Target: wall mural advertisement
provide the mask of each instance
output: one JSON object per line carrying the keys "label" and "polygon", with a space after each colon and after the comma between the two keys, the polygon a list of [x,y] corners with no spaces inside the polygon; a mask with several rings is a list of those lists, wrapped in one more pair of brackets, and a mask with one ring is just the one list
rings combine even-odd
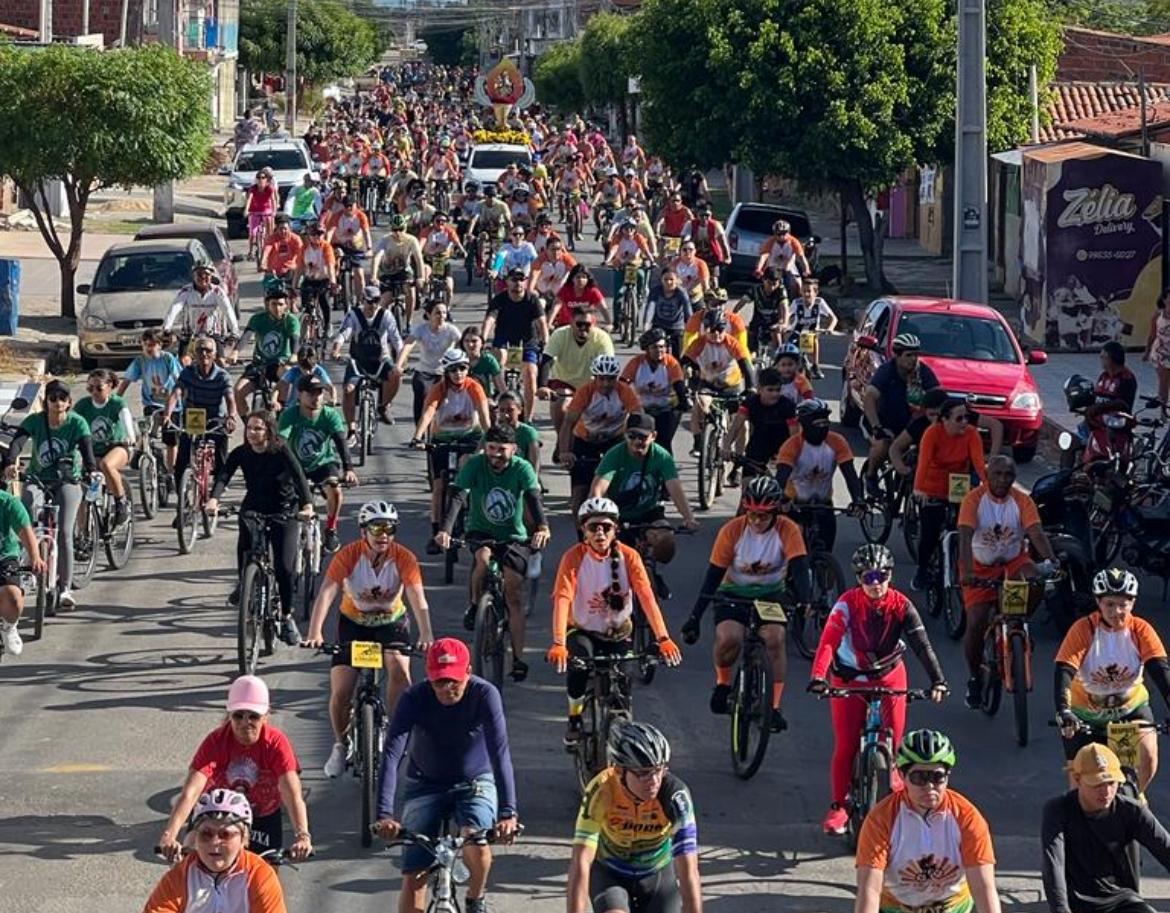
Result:
{"label": "wall mural advertisement", "polygon": [[1022,285],[1021,318],[1025,333],[1051,350],[1096,351],[1105,341],[1116,340],[1128,346],[1142,346],[1161,283],[1162,164],[1129,154],[1084,143],[1076,143],[1023,152],[1023,226],[1021,234]]}

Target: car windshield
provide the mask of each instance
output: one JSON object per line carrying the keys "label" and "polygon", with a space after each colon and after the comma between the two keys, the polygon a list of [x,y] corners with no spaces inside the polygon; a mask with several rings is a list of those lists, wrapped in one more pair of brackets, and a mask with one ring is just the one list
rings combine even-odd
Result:
{"label": "car windshield", "polygon": [[139,253],[109,256],[102,260],[91,290],[96,293],[110,293],[169,289],[178,290],[190,281],[191,257],[186,251],[179,252]]}
{"label": "car windshield", "polygon": [[308,166],[302,153],[295,149],[260,149],[241,153],[236,161],[235,172],[255,172],[266,166],[276,171],[299,170],[305,170]]}
{"label": "car windshield", "polygon": [[896,333],[910,333],[918,336],[922,344],[922,354],[987,362],[1019,363],[1020,356],[1007,331],[999,321],[947,313],[905,312],[901,316]]}
{"label": "car windshield", "polygon": [[775,221],[782,218],[789,222],[791,231],[797,238],[804,239],[811,235],[810,225],[806,218],[792,213],[784,213],[769,209],[760,209],[745,206],[741,208],[734,221],[733,228],[737,231],[769,236],[772,232],[772,226]]}
{"label": "car windshield", "polygon": [[478,150],[473,153],[470,167],[474,169],[495,170],[504,170],[509,164],[526,165],[531,165],[531,156],[526,153],[522,154],[508,150]]}

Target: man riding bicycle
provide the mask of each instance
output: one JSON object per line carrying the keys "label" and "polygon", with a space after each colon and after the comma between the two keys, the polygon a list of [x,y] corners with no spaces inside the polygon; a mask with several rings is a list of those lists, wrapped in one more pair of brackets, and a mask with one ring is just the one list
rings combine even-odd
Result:
{"label": "man riding bicycle", "polygon": [[191,364],[193,360],[190,350],[191,344],[195,337],[202,334],[238,339],[240,331],[235,311],[214,267],[206,263],[196,263],[192,269],[192,283],[181,288],[164,318],[162,328],[163,333],[174,331],[178,333],[180,358],[184,365]]}
{"label": "man riding bicycle", "polygon": [[252,315],[241,336],[238,347],[242,348],[249,334],[254,334],[256,339],[251,362],[235,385],[234,392],[237,413],[243,415],[249,412],[248,399],[262,377],[270,385],[275,406],[279,408],[276,390],[283,367],[292,360],[292,354],[299,349],[300,335],[300,319],[289,311],[289,295],[280,283],[265,290],[264,311]]}

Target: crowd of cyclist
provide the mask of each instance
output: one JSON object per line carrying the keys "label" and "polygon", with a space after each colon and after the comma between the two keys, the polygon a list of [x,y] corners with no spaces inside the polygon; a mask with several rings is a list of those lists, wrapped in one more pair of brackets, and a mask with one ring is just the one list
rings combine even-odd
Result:
{"label": "crowd of cyclist", "polygon": [[[348,715],[357,672],[345,647],[357,641],[386,646],[388,726],[376,831],[383,839],[438,831],[443,817],[508,842],[518,834],[518,800],[500,691],[471,672],[472,652],[459,638],[435,637],[419,559],[398,537],[400,514],[386,490],[359,499],[357,540],[343,546],[340,535],[361,444],[359,389],[372,384],[383,424],[409,372],[413,446],[426,447],[433,477],[428,555],[465,545],[472,556],[464,627],[473,630],[489,567],[500,555],[514,682],[526,680],[526,601],[550,538],[537,408],[546,400],[554,442],[550,462],[568,473],[579,541],[563,551],[553,579],[550,666],[566,676],[566,748],[580,740],[588,675],[574,659],[630,652],[639,617],[668,666],[683,658],[658,602],[671,596],[663,573],[681,546],[677,533],[699,526],[679,476],[676,430],[689,410],[692,456],[700,456],[714,404],[735,397],[717,469],[741,493],[736,516],[721,525],[680,640],[696,644],[709,610],[713,620],[711,712],[727,714],[733,670],[752,622],[752,601],[781,603],[789,612],[759,622],[772,673],[770,730],[785,730],[786,620],[810,608],[812,544],[832,552],[838,535],[831,506],[839,471],[853,516],[868,510],[886,454],[924,503],[914,591],[928,587],[954,476],[968,477],[958,514],[962,592],[968,611],[966,700],[976,708],[982,688],[981,645],[997,596],[980,582],[1050,575],[1057,561],[1011,459],[998,453],[995,424],[938,388],[915,337],[904,333],[866,391],[865,416],[872,445],[863,471],[809,381],[821,377],[818,335],[837,323],[788,224],[778,220],[758,259],[758,285],[734,302],[718,281],[730,253],[701,171],[678,176],[632,136],[612,147],[594,124],[519,111],[507,126],[528,133],[533,155],[484,188],[459,180],[481,125],[469,71],[416,64],[385,71],[374,92],[328,108],[304,137],[322,169],[281,206],[271,173],[260,172],[249,195],[250,239],[265,277],[263,307],[241,327],[211,265],[198,264],[160,329],[143,333],[141,354],[121,378],[96,370],[77,404],[61,381],[45,387],[45,411],[26,419],[4,458],[10,477],[28,440],[28,472],[60,506],[61,608],[71,608],[72,529],[84,479],[100,474],[115,497],[117,524],[132,510],[124,477],[138,428],[122,395],[136,381],[176,479],[192,459],[182,414],[202,409],[217,449],[211,512],[237,473],[244,477],[243,508],[269,516],[285,642],[318,648],[338,606],[328,713],[335,738],[323,770],[331,778],[346,772]],[[945,733],[907,728],[905,646],[923,666],[936,702],[950,689],[916,606],[893,585],[894,557],[885,545],[865,544],[849,560],[856,584],[838,595],[823,621],[807,691],[890,689],[882,710],[896,750],[890,795],[870,811],[857,837],[857,911],[999,913],[990,827],[974,804],[949,787],[957,752]],[[1170,864],[1170,839],[1140,799],[1157,770],[1156,734],[1142,733],[1136,797],[1117,795],[1126,780],[1116,756],[1087,733],[1106,720],[1154,722],[1145,677],[1170,705],[1170,664],[1155,628],[1133,614],[1139,583],[1129,571],[1107,567],[1092,579],[1098,609],[1071,627],[1055,659],[1056,704],[1073,790],[1044,809],[1044,883],[1052,911],[1146,911],[1132,855],[1092,850],[1141,843]],[[161,880],[145,911],[197,911],[208,890],[219,893],[223,913],[285,910],[279,881],[257,855],[284,847],[282,808],[294,827],[288,856],[303,859],[314,849],[293,746],[269,721],[270,697],[262,680],[242,675],[228,693],[228,719],[199,746],[158,848],[179,864]],[[566,891],[568,913],[702,910],[696,810],[661,730],[630,720],[611,727],[606,766],[583,791]],[[38,563],[28,508],[1,493],[0,635],[7,653],[20,653],[21,548]],[[834,742],[825,833],[844,834],[865,701],[830,697]],[[315,489],[325,497],[324,548],[331,556],[303,633],[291,614],[300,520],[314,513]],[[452,321],[456,256],[491,293],[478,327]],[[482,841],[465,846],[468,913],[484,911],[491,852]],[[612,306],[575,252],[589,223],[616,278]],[[424,909],[430,857],[407,850],[399,911]],[[412,685],[408,657],[389,648],[406,642],[426,654],[426,680]],[[639,354],[623,360],[612,337],[626,320],[636,328]],[[389,213],[388,233],[376,241],[364,203]],[[252,341],[250,363],[234,382],[226,369]],[[323,361],[346,358],[340,394]],[[241,522],[237,556],[241,568],[253,543]],[[992,425],[990,452],[976,427]]]}

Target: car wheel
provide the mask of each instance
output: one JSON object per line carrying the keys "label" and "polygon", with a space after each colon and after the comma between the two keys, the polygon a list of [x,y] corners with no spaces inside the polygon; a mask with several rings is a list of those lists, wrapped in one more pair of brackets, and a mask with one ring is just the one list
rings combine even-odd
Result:
{"label": "car wheel", "polygon": [[240,217],[234,217],[230,214],[225,217],[226,223],[226,234],[229,239],[245,239],[248,235],[245,221]]}
{"label": "car wheel", "polygon": [[1012,454],[1013,458],[1017,464],[1025,464],[1031,462],[1035,457],[1037,450],[1037,443],[1033,441],[1032,443],[1024,445],[1012,445]]}

